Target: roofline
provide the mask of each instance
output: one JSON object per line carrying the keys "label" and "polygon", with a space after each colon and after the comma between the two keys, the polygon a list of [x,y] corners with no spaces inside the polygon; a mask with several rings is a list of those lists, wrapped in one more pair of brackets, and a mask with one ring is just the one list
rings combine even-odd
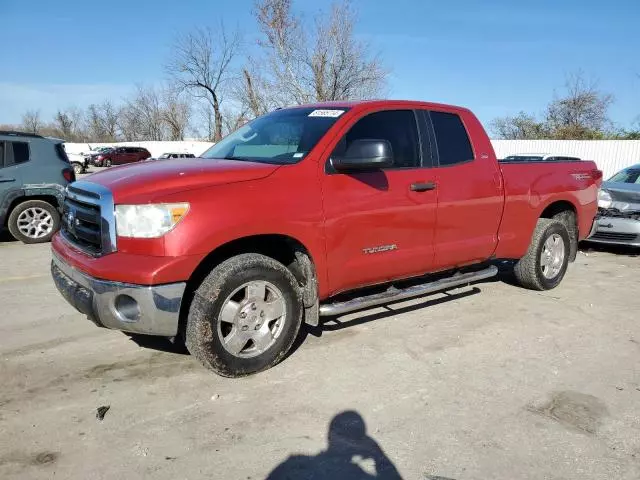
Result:
{"label": "roofline", "polygon": [[0,130],[0,135],[13,136],[22,136],[34,138],[46,138],[42,136],[37,134],[25,132],[15,131],[6,131]]}
{"label": "roofline", "polygon": [[353,108],[363,106],[375,106],[394,105],[405,106],[409,108],[419,107],[470,112],[469,108],[455,105],[431,102],[412,100],[380,99],[372,99],[368,100],[338,101],[332,101],[320,102],[284,107],[285,109],[302,108]]}

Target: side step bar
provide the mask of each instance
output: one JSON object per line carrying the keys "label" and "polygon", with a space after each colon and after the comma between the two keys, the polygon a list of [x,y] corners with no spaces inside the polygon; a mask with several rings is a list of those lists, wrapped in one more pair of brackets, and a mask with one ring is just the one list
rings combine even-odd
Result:
{"label": "side step bar", "polygon": [[499,269],[495,266],[490,266],[487,268],[479,271],[453,275],[453,276],[428,283],[413,286],[403,289],[399,289],[392,287],[384,292],[356,298],[342,302],[322,304],[319,309],[320,316],[335,316],[380,305],[394,302],[466,285],[478,281],[496,276]]}

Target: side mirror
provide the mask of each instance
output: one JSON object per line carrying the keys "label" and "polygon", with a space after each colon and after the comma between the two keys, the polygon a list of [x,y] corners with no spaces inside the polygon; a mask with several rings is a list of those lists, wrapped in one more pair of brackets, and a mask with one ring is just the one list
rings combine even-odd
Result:
{"label": "side mirror", "polygon": [[336,157],[331,160],[333,167],[338,171],[357,171],[376,170],[393,166],[393,157],[392,146],[387,140],[371,139],[359,139],[352,142],[344,155],[340,157]]}

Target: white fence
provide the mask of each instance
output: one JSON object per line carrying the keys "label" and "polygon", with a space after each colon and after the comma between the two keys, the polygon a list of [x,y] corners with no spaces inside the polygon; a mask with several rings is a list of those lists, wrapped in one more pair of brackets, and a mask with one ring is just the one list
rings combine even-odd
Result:
{"label": "white fence", "polygon": [[98,143],[65,143],[65,149],[68,154],[80,154],[85,153],[94,148],[105,146],[132,146],[145,148],[150,152],[153,157],[157,157],[164,153],[191,153],[197,156],[201,154],[214,144],[210,142],[194,141],[143,141],[139,142]]}
{"label": "white fence", "polygon": [[629,166],[640,163],[640,140],[508,140],[492,140],[492,144],[499,159],[509,155],[523,153],[549,153],[575,156],[585,160],[593,160],[603,172],[605,180],[618,171]]}

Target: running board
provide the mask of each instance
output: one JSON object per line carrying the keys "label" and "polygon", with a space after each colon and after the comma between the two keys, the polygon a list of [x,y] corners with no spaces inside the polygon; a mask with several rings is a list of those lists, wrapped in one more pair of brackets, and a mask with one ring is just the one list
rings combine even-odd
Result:
{"label": "running board", "polygon": [[496,276],[499,269],[495,266],[490,266],[487,268],[479,271],[459,274],[432,282],[413,286],[403,289],[398,289],[394,287],[390,287],[387,291],[381,293],[360,297],[345,301],[320,305],[319,312],[320,316],[335,316],[369,308],[383,304],[391,303],[457,287],[463,286],[471,283]]}

